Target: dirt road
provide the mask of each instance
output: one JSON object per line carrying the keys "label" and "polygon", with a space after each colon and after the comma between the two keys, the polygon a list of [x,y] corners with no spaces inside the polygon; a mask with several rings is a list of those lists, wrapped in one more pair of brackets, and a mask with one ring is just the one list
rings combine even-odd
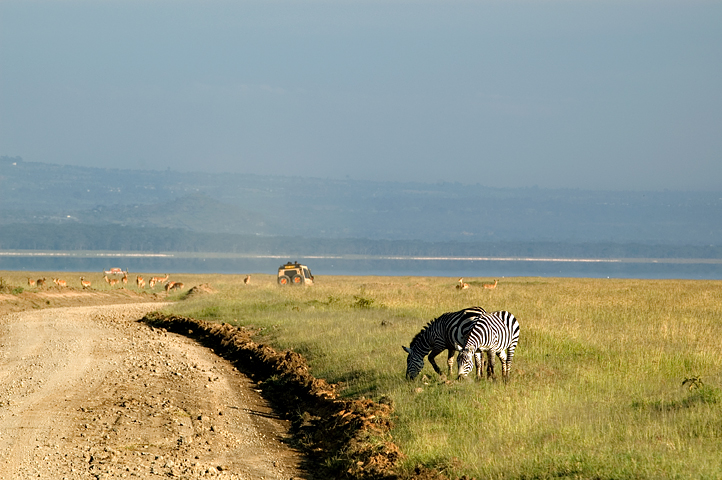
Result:
{"label": "dirt road", "polygon": [[0,479],[188,478],[277,479],[302,478],[299,454],[282,443],[288,427],[275,416],[249,380],[227,362],[192,340],[136,322],[145,312],[159,308],[159,303],[58,308],[0,315]]}

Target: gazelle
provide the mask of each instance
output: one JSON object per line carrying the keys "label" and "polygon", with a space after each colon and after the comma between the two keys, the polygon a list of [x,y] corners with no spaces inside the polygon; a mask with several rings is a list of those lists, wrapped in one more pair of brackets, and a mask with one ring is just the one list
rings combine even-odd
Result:
{"label": "gazelle", "polygon": [[36,285],[36,279],[27,278],[28,286],[33,287],[37,286]]}
{"label": "gazelle", "polygon": [[46,278],[44,277],[36,280],[36,284],[38,288],[44,288],[46,285]]}
{"label": "gazelle", "polygon": [[182,289],[184,286],[184,284],[180,282],[168,282],[165,286],[165,288],[166,292],[170,292],[171,290],[178,289]]}
{"label": "gazelle", "polygon": [[84,279],[81,275],[80,280],[82,288],[90,288],[91,286],[91,282],[87,280]]}
{"label": "gazelle", "polygon": [[247,275],[244,279],[244,283],[245,285],[249,285],[250,283],[251,275]]}
{"label": "gazelle", "polygon": [[127,285],[128,281],[128,279],[127,272],[124,272],[124,277],[123,275],[122,279],[121,279],[124,285]]}
{"label": "gazelle", "polygon": [[458,283],[456,286],[457,289],[467,289],[469,288],[469,284],[463,282],[463,276],[461,279],[460,277]]}
{"label": "gazelle", "polygon": [[495,279],[494,284],[485,284],[482,286],[486,289],[492,289],[496,288],[497,284],[498,284],[498,280]]}
{"label": "gazelle", "polygon": [[143,289],[145,288],[145,281],[142,276],[137,276],[136,279],[136,281],[138,288]]}
{"label": "gazelle", "polygon": [[53,281],[57,286],[62,287],[67,287],[67,282],[64,280],[59,279],[57,278],[53,278]]}
{"label": "gazelle", "polygon": [[165,274],[165,277],[152,277],[149,283],[150,288],[154,288],[154,286],[158,283],[162,284],[168,280],[169,278],[169,274]]}

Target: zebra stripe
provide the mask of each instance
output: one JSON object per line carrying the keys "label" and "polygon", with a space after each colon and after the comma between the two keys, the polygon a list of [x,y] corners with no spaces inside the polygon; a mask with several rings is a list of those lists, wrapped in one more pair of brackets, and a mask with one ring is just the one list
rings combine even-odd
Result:
{"label": "zebra stripe", "polygon": [[[507,311],[498,311],[488,314],[482,314],[476,320],[469,333],[465,344],[457,359],[459,378],[466,377],[473,367],[472,359],[478,352],[483,351],[496,354],[502,362],[502,374],[505,381],[507,381],[514,354],[518,341],[520,330],[519,324],[514,315]],[[493,367],[493,357],[489,357],[491,364],[489,368],[492,377],[494,376]]]}
{"label": "zebra stripe", "polygon": [[[402,347],[408,354],[407,361],[406,378],[412,380],[417,377],[424,365],[424,357],[428,354],[428,360],[438,375],[443,375],[435,361],[435,357],[444,350],[448,350],[448,374],[450,374],[453,362],[453,356],[466,342],[466,338],[469,331],[473,326],[475,321],[480,315],[484,315],[486,311],[480,307],[470,307],[456,312],[447,312],[427,324],[412,340],[409,347]],[[477,367],[480,362],[481,355],[477,356]]]}

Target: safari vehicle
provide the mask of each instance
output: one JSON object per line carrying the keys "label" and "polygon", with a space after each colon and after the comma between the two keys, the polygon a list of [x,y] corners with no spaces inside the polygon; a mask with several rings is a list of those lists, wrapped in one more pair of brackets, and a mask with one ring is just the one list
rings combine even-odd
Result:
{"label": "safari vehicle", "polygon": [[289,262],[279,267],[278,272],[278,285],[312,285],[314,278],[310,270],[307,266],[297,263]]}

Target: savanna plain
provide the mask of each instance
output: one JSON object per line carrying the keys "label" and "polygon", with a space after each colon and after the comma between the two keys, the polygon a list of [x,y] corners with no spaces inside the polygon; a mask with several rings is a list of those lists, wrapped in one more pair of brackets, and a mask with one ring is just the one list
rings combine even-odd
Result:
{"label": "savanna plain", "polygon": [[[452,478],[515,479],[576,478],[585,479],[722,478],[722,281],[585,279],[559,278],[499,278],[495,289],[482,287],[495,279],[469,277],[467,289],[456,289],[457,279],[436,277],[363,277],[317,276],[314,287],[279,287],[273,275],[253,274],[250,284],[244,284],[244,275],[176,275],[171,280],[183,282],[186,287],[208,283],[215,293],[187,298],[184,290],[167,296],[175,303],[163,308],[166,313],[254,328],[259,341],[303,354],[315,376],[337,385],[343,397],[391,401],[395,409],[393,439],[405,455],[399,470],[409,478],[418,464],[434,468]],[[480,305],[488,311],[508,310],[516,316],[522,329],[508,382],[465,380],[437,375],[427,362],[417,381],[405,380],[406,354],[402,349],[427,323],[442,313]],[[24,273],[16,272],[18,279],[5,278],[18,286],[25,281]],[[436,359],[443,369],[445,354]]]}

